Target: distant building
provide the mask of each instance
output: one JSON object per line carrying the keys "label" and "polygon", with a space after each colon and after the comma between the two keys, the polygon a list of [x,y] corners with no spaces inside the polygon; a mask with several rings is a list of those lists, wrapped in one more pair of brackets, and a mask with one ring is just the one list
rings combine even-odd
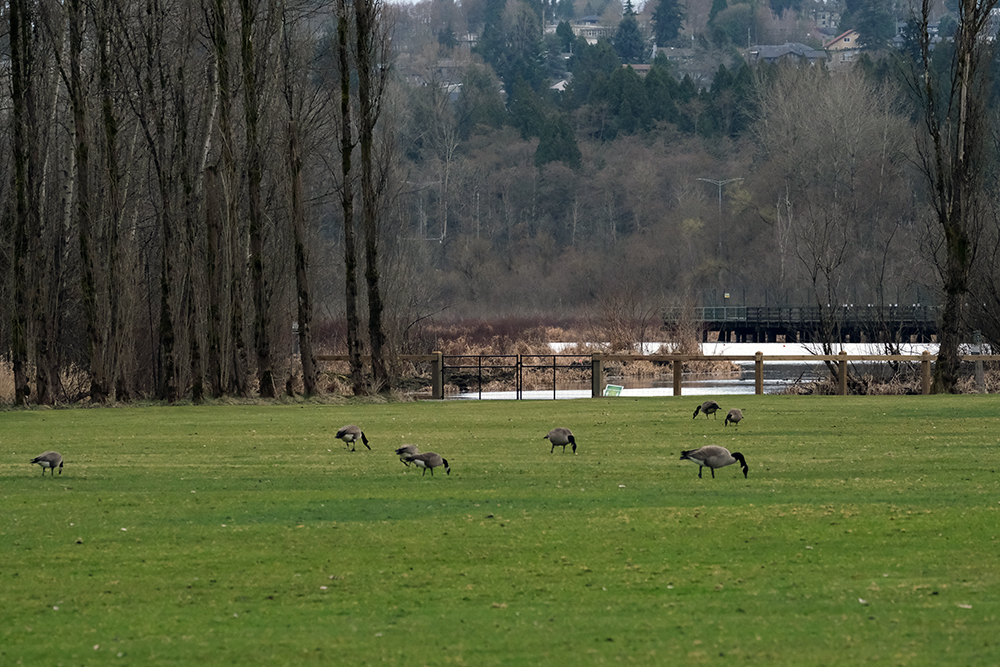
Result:
{"label": "distant building", "polygon": [[601,25],[599,16],[593,15],[574,20],[570,25],[575,36],[585,38],[588,44],[593,45],[603,38],[609,38],[614,35],[615,27]]}
{"label": "distant building", "polygon": [[826,51],[820,51],[799,43],[787,43],[782,45],[756,45],[751,47],[748,52],[748,60],[752,66],[761,63],[770,63],[807,60],[811,65],[828,60]]}
{"label": "distant building", "polygon": [[829,64],[831,68],[836,68],[850,65],[861,50],[861,46],[859,42],[859,33],[852,29],[841,34],[827,42],[823,46],[824,50],[829,54]]}
{"label": "distant building", "polygon": [[835,31],[839,25],[840,15],[839,13],[823,8],[814,11],[813,16],[815,23],[820,30],[829,34]]}

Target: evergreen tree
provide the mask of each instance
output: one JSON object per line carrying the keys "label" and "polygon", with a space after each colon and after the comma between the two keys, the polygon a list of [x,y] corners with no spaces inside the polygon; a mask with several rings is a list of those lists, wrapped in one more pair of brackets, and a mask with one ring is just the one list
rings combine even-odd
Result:
{"label": "evergreen tree", "polygon": [[562,49],[565,52],[572,52],[576,37],[570,24],[566,21],[563,21],[558,24],[555,35],[559,38]]}
{"label": "evergreen tree", "polygon": [[780,19],[786,10],[793,10],[797,12],[801,10],[802,0],[770,0],[770,8]]}
{"label": "evergreen tree", "polygon": [[547,113],[552,106],[537,93],[525,79],[517,77],[510,88],[508,101],[512,124],[519,129],[523,138],[539,137],[544,134]]}
{"label": "evergreen tree", "polygon": [[572,65],[573,78],[564,98],[564,108],[573,109],[594,101],[593,96],[596,88],[600,88],[615,71],[621,68],[621,62],[612,46],[603,39],[593,46],[589,45],[581,38],[577,43],[576,57]]}
{"label": "evergreen tree", "polygon": [[618,27],[614,40],[614,47],[622,61],[630,64],[644,62],[645,58],[645,42],[643,38],[630,0],[626,0],[624,15]]}
{"label": "evergreen tree", "polygon": [[656,45],[663,46],[669,44],[676,40],[683,26],[683,22],[686,17],[685,8],[678,0],[659,0],[659,1],[652,15]]}
{"label": "evergreen tree", "polygon": [[548,119],[545,123],[544,130],[541,134],[540,141],[535,154],[535,165],[539,168],[551,162],[560,161],[574,169],[578,169],[581,165],[581,155],[572,126],[565,116],[557,114]]}
{"label": "evergreen tree", "polygon": [[717,15],[722,11],[728,8],[727,0],[713,0],[709,14],[708,21],[710,23],[712,23]]}
{"label": "evergreen tree", "polygon": [[855,16],[855,28],[858,32],[861,46],[866,49],[880,49],[889,46],[895,34],[895,19],[892,11],[891,0],[869,0],[860,6]]}
{"label": "evergreen tree", "polygon": [[556,16],[558,19],[567,21],[575,18],[575,13],[573,0],[558,0],[556,8]]}
{"label": "evergreen tree", "polygon": [[449,52],[457,46],[458,41],[451,23],[450,20],[445,28],[437,34],[438,44],[446,51]]}
{"label": "evergreen tree", "polygon": [[466,140],[477,126],[496,129],[502,126],[506,118],[506,110],[500,94],[500,84],[489,68],[481,65],[467,68],[463,76],[461,92],[456,105],[460,136]]}
{"label": "evergreen tree", "polygon": [[655,121],[664,121],[676,123],[678,118],[678,111],[674,99],[677,86],[677,81],[668,68],[666,58],[658,56],[652,67],[643,82],[646,90],[646,96],[649,106],[650,118]]}
{"label": "evergreen tree", "polygon": [[631,68],[621,68],[611,76],[608,84],[610,101],[615,104],[614,109],[617,129],[621,132],[627,134],[632,134],[649,129],[652,119],[646,91],[641,77]]}

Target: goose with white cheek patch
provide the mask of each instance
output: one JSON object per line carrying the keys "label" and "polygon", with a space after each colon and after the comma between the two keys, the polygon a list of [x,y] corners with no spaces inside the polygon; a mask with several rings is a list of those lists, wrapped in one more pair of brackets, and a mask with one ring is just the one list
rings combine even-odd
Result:
{"label": "goose with white cheek patch", "polygon": [[356,441],[361,440],[365,447],[371,450],[364,432],[356,425],[351,424],[343,427],[338,430],[335,437],[342,440],[345,444],[351,444],[351,451],[355,451]]}
{"label": "goose with white cheek patch", "polygon": [[543,439],[547,439],[553,444],[549,452],[553,454],[555,446],[562,446],[564,452],[567,445],[572,445],[572,450],[575,455],[577,448],[577,444],[573,435],[570,429],[559,427],[550,431]]}
{"label": "goose with white cheek patch", "polygon": [[55,473],[55,468],[59,467],[59,473],[61,476],[63,465],[63,458],[61,454],[55,451],[47,451],[32,459],[30,463],[41,465],[43,477],[46,469],[50,469],[53,476]]}
{"label": "goose with white cheek patch", "polygon": [[446,469],[446,473],[450,475],[450,466],[448,461],[435,452],[427,452],[408,456],[407,455],[406,460],[423,469],[422,476],[425,475],[429,468],[434,476],[434,468],[442,466]]}
{"label": "goose with white cheek patch", "polygon": [[746,479],[748,473],[748,466],[744,457],[740,452],[731,452],[723,446],[709,445],[694,450],[682,451],[680,460],[690,461],[699,465],[699,478],[701,478],[703,467],[711,468],[713,480],[715,469],[723,467],[739,462]]}
{"label": "goose with white cheek patch", "polygon": [[693,417],[696,418],[699,413],[703,413],[707,416],[711,414],[717,418],[716,412],[721,409],[719,404],[713,400],[709,400],[696,407]]}

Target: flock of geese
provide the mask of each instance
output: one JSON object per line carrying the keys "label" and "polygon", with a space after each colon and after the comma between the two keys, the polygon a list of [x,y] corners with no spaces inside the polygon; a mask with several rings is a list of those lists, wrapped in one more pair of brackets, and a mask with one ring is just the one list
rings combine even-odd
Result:
{"label": "flock of geese", "polygon": [[[708,467],[715,478],[715,469],[739,462],[746,479],[748,472],[748,466],[744,456],[739,452],[731,452],[723,446],[709,445],[697,449],[682,451],[680,459],[698,464],[700,479],[704,467]],[[430,469],[433,477],[435,468],[444,467],[446,474],[450,475],[451,469],[449,462],[436,452],[420,452],[417,446],[412,444],[406,444],[394,451],[401,461],[408,467],[412,464],[423,470],[421,477]],[[351,447],[350,451],[356,451],[356,444],[360,441],[367,449],[371,450],[368,439],[360,427],[354,424],[349,424],[339,429],[335,437]],[[577,450],[577,444],[571,429],[559,427],[553,429],[542,438],[551,442],[550,454],[556,446],[561,446],[564,453],[567,446],[571,446],[574,454]],[[31,460],[30,464],[38,464],[42,469],[42,476],[48,468],[54,477],[56,467],[62,474],[63,456],[55,451],[47,451]],[[701,413],[714,416],[721,409],[717,401],[709,400],[695,408],[694,419]],[[728,412],[725,421],[725,427],[732,423],[737,426],[743,418],[742,410],[733,409]]]}
{"label": "flock of geese", "polygon": [[[723,446],[709,445],[693,450],[682,451],[680,460],[689,461],[695,463],[699,466],[699,478],[702,478],[703,467],[708,467],[711,471],[714,480],[715,474],[715,469],[723,467],[739,462],[745,478],[748,474],[748,466],[742,452],[731,452]],[[717,418],[716,414],[721,408],[715,400],[709,400],[696,407],[693,418],[697,418],[698,414],[712,415]],[[730,409],[727,414],[725,421],[725,427],[732,423],[737,426],[743,418],[742,410],[738,409]]]}
{"label": "flock of geese", "polygon": [[[429,470],[434,474],[434,468],[443,467],[449,476],[451,469],[447,459],[434,452],[419,452],[417,445],[407,444],[395,450],[395,453],[408,468],[412,464],[423,469],[422,476]],[[360,439],[367,448],[371,450],[364,432],[356,425],[352,424],[340,428],[335,437],[352,446],[350,451],[356,451],[354,445]]]}

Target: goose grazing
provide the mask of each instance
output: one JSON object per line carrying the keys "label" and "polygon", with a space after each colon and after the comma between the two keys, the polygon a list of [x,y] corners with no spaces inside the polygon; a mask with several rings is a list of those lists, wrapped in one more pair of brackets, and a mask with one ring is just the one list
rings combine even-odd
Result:
{"label": "goose grazing", "polygon": [[63,464],[63,458],[60,453],[53,451],[47,451],[32,459],[30,463],[41,465],[43,477],[46,468],[52,469],[52,475],[55,475],[55,468],[59,467],[59,474],[61,475]]}
{"label": "goose grazing", "polygon": [[409,468],[410,462],[407,460],[409,456],[414,456],[420,453],[417,446],[412,444],[407,444],[395,450],[395,454],[398,455],[401,462]]}
{"label": "goose grazing", "polygon": [[744,457],[741,453],[737,452],[730,453],[728,449],[720,446],[708,445],[694,450],[682,451],[680,460],[690,461],[699,465],[699,478],[702,478],[702,467],[710,467],[714,479],[714,470],[738,462],[740,463],[746,479],[748,472],[748,466]]}
{"label": "goose grazing", "polygon": [[338,430],[335,437],[342,440],[346,444],[351,444],[351,451],[355,451],[356,442],[360,439],[367,449],[371,450],[366,437],[362,430],[356,425],[351,424],[343,427]]}
{"label": "goose grazing", "polygon": [[743,419],[743,412],[739,409],[731,409],[728,413],[725,420],[725,427],[731,422],[738,427],[738,423]]}
{"label": "goose grazing", "polygon": [[574,436],[570,430],[566,428],[559,427],[550,431],[543,439],[547,439],[553,444],[549,452],[553,454],[555,446],[562,446],[564,453],[566,445],[572,445],[572,450],[575,455],[577,448]]}
{"label": "goose grazing", "polygon": [[[696,407],[693,417],[696,418],[700,411],[706,415],[715,415],[715,414],[720,408],[719,404],[713,400],[709,400]],[[715,418],[717,418],[716,414]]]}
{"label": "goose grazing", "polygon": [[450,466],[448,461],[435,452],[427,452],[407,456],[406,461],[411,462],[419,467],[423,468],[422,476],[425,475],[429,468],[434,476],[433,468],[437,467],[444,466],[446,473],[450,475]]}

